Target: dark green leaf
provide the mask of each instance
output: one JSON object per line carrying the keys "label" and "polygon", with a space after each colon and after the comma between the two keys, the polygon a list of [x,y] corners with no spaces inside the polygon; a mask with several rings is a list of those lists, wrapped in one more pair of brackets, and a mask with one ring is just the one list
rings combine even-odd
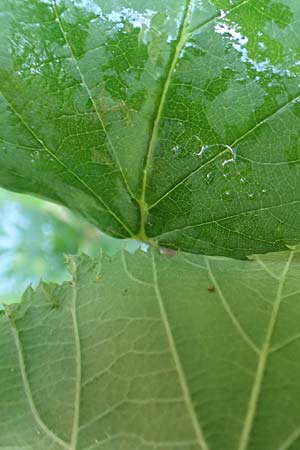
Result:
{"label": "dark green leaf", "polygon": [[188,0],[118,1],[96,0],[0,0],[0,183],[6,188],[43,196],[79,211],[104,231],[118,237],[136,237],[148,241],[158,241],[161,245],[209,254],[221,254],[242,258],[247,254],[279,250],[300,239],[300,174],[299,170],[300,130],[299,84],[300,76],[300,0]]}

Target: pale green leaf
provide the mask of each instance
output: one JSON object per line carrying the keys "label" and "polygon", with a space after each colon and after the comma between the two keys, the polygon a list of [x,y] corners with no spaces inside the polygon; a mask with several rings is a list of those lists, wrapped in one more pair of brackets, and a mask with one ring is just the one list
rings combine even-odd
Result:
{"label": "pale green leaf", "polygon": [[8,308],[0,318],[0,448],[4,450],[280,450],[298,450],[300,446],[300,339],[299,327],[300,319],[299,294],[300,251],[296,250],[254,258],[250,261],[237,261],[220,258],[180,255],[169,257],[156,254],[119,255],[112,259],[104,258],[95,261],[83,256],[68,260],[74,279],[60,286],[42,283],[36,291],[28,289],[20,306]]}

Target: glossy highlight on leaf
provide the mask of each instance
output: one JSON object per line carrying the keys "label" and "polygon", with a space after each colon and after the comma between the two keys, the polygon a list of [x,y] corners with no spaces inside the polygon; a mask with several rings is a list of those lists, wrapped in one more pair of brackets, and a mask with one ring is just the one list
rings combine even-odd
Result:
{"label": "glossy highlight on leaf", "polygon": [[0,6],[0,184],[9,189],[45,197],[79,212],[105,232],[120,238],[133,237],[167,247],[197,253],[225,255],[238,258],[255,253],[281,250],[300,239],[300,130],[300,43],[299,0],[171,0],[167,1],[49,0],[2,0]]}
{"label": "glossy highlight on leaf", "polygon": [[10,306],[0,317],[0,447],[6,449],[37,450],[297,450],[300,446],[300,421],[299,322],[300,318],[299,295],[300,251],[296,248],[290,251],[253,257],[251,261],[240,261],[219,257],[208,257],[179,253],[171,257],[154,252],[131,255],[125,252],[112,258],[102,257],[94,260],[84,256],[68,259],[73,280],[60,285],[41,283],[37,290],[27,289],[20,305]]}

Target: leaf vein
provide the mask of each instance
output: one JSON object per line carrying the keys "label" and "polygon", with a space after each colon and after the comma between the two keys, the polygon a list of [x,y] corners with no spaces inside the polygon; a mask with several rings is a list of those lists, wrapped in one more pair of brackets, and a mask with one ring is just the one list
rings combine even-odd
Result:
{"label": "leaf vein", "polygon": [[135,196],[131,189],[128,181],[125,175],[119,159],[115,148],[109,136],[105,125],[102,119],[94,99],[90,90],[87,84],[84,76],[81,70],[77,60],[75,56],[73,48],[63,27],[63,25],[57,9],[56,1],[52,0],[52,7],[65,42],[70,52],[70,54],[81,79],[83,85],[90,99],[98,119],[101,126],[107,139],[109,145],[122,177],[125,186],[130,196],[135,200]]}
{"label": "leaf vein", "polygon": [[244,329],[233,312],[216,278],[213,273],[209,259],[206,256],[206,264],[208,275],[216,289],[222,302],[223,306],[231,321],[240,336],[247,345],[257,354],[259,354],[259,349],[245,331]]}
{"label": "leaf vein", "polygon": [[[205,26],[215,21],[215,19],[219,18],[220,16],[220,11],[218,11],[218,13],[213,16],[209,19],[201,24],[201,25],[189,30],[189,35],[196,33]],[[252,0],[242,0],[241,2],[231,7],[226,9],[226,14],[227,14],[233,11],[250,2]]]}
{"label": "leaf vein", "polygon": [[34,138],[53,159],[62,167],[69,173],[81,184],[106,208],[107,212],[115,218],[128,234],[129,233],[131,237],[133,234],[129,228],[111,209],[106,203],[86,182],[78,175],[72,170],[68,168],[64,162],[59,159],[59,157],[48,148],[42,139],[40,139],[33,129],[26,122],[21,115],[14,107],[11,102],[7,99],[0,89],[0,94],[3,98],[12,112],[14,113],[27,130]]}
{"label": "leaf vein", "polygon": [[278,288],[265,337],[264,343],[260,352],[259,357],[256,374],[254,380],[243,427],[240,438],[238,450],[247,450],[249,445],[250,437],[258,406],[258,403],[265,373],[273,335],[277,321],[282,299],[282,294],[287,275],[295,252],[292,251],[289,256],[285,265],[278,283]]}
{"label": "leaf vein", "polygon": [[165,329],[170,349],[174,362],[177,371],[178,377],[187,409],[190,416],[195,433],[199,445],[202,450],[209,450],[209,447],[204,436],[202,428],[198,420],[196,413],[189,390],[185,377],[184,371],[181,363],[179,355],[176,348],[173,335],[167,315],[163,300],[160,289],[158,280],[158,276],[155,258],[154,253],[152,253],[152,262],[153,272],[154,288],[160,312]]}
{"label": "leaf vein", "polygon": [[[300,98],[299,92],[298,94],[272,113],[264,118],[259,122],[257,123],[229,145],[227,147],[234,148],[238,144],[245,138],[268,121],[281,112]],[[152,209],[179,187],[183,184],[191,177],[196,174],[201,170],[221,156],[228,150],[223,150],[217,155],[212,158],[212,159],[201,165],[184,177],[179,181],[164,194],[159,198],[155,202],[148,206],[148,210]],[[223,146],[226,144],[218,144]]]}
{"label": "leaf vein", "polygon": [[130,280],[134,281],[134,282],[148,286],[153,286],[152,284],[140,279],[136,277],[129,271],[126,259],[125,251],[123,247],[121,249],[121,255],[124,272]]}
{"label": "leaf vein", "polygon": [[151,162],[158,136],[158,130],[168,92],[171,82],[172,76],[178,60],[181,51],[186,41],[187,36],[186,29],[190,14],[192,5],[192,0],[188,0],[179,33],[179,38],[170,62],[168,73],[162,90],[160,101],[158,105],[148,146],[146,154],[144,170],[143,171],[142,189],[140,203],[141,218],[140,233],[141,237],[144,237],[145,233],[145,225],[147,220],[148,208],[146,204],[146,193]]}
{"label": "leaf vein", "polygon": [[78,438],[78,434],[80,419],[80,413],[81,391],[82,369],[81,344],[79,330],[77,314],[77,290],[75,280],[73,282],[73,294],[71,312],[73,324],[74,334],[75,349],[76,361],[76,378],[74,402],[74,414],[71,439],[71,444],[72,448],[76,449],[77,445]]}
{"label": "leaf vein", "polygon": [[278,282],[279,278],[279,277],[274,274],[261,259],[257,254],[255,257],[255,259],[258,263],[263,269],[266,272],[273,278],[277,280]]}
{"label": "leaf vein", "polygon": [[300,435],[300,427],[299,427],[295,429],[291,434],[278,449],[279,450],[287,450],[299,439]]}
{"label": "leaf vein", "polygon": [[[151,237],[151,239],[156,239],[163,236],[173,233],[189,229],[205,226],[205,225],[218,224],[218,222],[224,221],[253,213],[254,212],[264,211],[268,211],[272,209],[291,205],[300,203],[300,198],[299,200],[295,200],[287,202],[264,207],[255,208],[245,211],[239,212],[239,213],[228,216],[217,218],[209,221],[196,224],[192,225],[188,225],[183,227],[171,230]],[[274,243],[274,242],[265,240],[264,242]]]}
{"label": "leaf vein", "polygon": [[66,442],[60,438],[51,430],[47,426],[42,419],[35,405],[26,371],[26,369],[23,352],[22,346],[18,330],[16,324],[8,307],[6,309],[8,319],[14,340],[18,356],[18,360],[23,384],[26,395],[27,400],[32,414],[35,421],[41,430],[53,441],[61,447],[67,450],[74,450],[71,445]]}

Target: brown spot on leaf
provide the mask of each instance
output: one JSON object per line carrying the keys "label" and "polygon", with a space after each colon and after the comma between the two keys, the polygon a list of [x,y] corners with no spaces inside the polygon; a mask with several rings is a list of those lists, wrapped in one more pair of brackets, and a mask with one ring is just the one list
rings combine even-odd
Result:
{"label": "brown spot on leaf", "polygon": [[216,287],[213,285],[212,285],[208,287],[207,290],[212,293],[213,292],[217,291],[216,290]]}
{"label": "brown spot on leaf", "polygon": [[167,248],[161,248],[160,250],[161,254],[163,254],[169,257],[172,257],[176,255],[177,253],[177,251],[173,249]]}

